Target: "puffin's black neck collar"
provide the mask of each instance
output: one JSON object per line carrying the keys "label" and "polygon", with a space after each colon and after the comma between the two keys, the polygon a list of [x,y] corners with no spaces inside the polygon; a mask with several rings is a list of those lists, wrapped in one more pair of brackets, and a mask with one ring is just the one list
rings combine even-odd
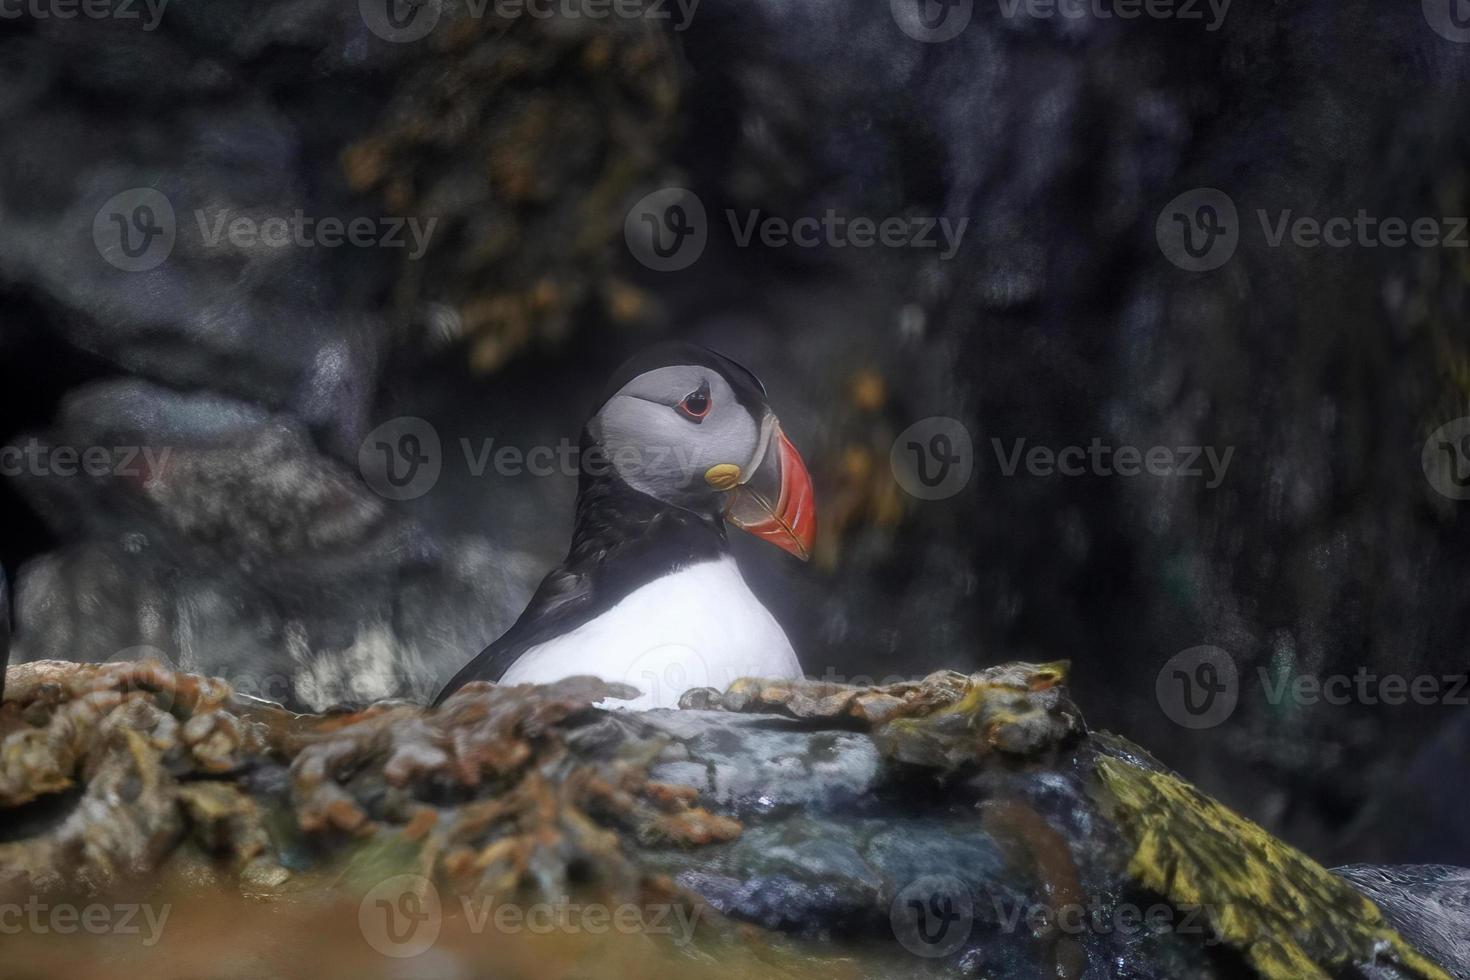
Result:
{"label": "puffin's black neck collar", "polygon": [[[610,573],[635,587],[676,569],[702,561],[713,560],[729,553],[724,521],[719,517],[703,515],[655,499],[631,487],[612,471],[591,473],[584,468],[580,480],[572,542],[564,567],[571,571],[591,573],[601,580]],[[590,435],[584,430],[582,437],[583,457],[593,444]]]}

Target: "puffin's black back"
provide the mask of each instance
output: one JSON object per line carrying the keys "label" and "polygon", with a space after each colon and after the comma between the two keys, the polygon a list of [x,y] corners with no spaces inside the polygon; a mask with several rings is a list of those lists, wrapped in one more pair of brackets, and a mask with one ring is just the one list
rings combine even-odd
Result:
{"label": "puffin's black back", "polygon": [[[723,522],[659,502],[635,490],[614,475],[590,477],[584,469],[572,546],[566,559],[545,577],[517,622],[455,675],[436,697],[435,706],[470,680],[498,681],[523,652],[573,630],[602,614],[642,585],[690,565],[720,557],[729,551]],[[590,439],[584,431],[582,445],[585,453]]]}

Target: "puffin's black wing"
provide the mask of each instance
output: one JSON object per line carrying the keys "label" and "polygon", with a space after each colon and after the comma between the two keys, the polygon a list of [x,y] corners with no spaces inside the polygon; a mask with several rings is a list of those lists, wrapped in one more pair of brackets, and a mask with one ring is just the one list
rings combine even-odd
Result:
{"label": "puffin's black wing", "polygon": [[443,688],[433,702],[436,707],[467,682],[474,680],[498,681],[515,661],[530,648],[574,629],[593,618],[603,609],[595,600],[591,576],[561,567],[554,570],[545,577],[520,617],[510,628],[461,669]]}
{"label": "puffin's black wing", "polygon": [[[571,548],[565,561],[545,577],[528,605],[514,625],[459,671],[434,699],[436,706],[470,680],[498,681],[522,654],[541,643],[572,631],[611,608],[638,587],[697,562],[714,559],[728,553],[723,522],[665,505],[631,488],[614,475],[594,476],[584,469],[579,490],[577,519]],[[585,457],[593,443],[584,428],[581,445]]]}

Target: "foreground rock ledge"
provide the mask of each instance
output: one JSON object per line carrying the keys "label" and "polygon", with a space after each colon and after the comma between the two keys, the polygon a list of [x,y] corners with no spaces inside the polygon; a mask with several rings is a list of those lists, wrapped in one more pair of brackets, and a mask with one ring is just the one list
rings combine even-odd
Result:
{"label": "foreground rock ledge", "polygon": [[[1464,876],[1453,869],[1361,869],[1336,876],[1196,790],[1124,739],[1088,730],[1065,690],[1066,664],[1014,664],[880,688],[741,680],[725,691],[690,691],[681,710],[625,712],[598,707],[636,692],[587,677],[544,686],[468,685],[438,710],[387,702],[352,713],[303,716],[236,695],[223,683],[146,663],[80,664],[46,660],[10,668],[0,720],[0,902],[19,904],[148,894],[202,909],[223,901],[238,936],[284,908],[291,924],[320,923],[289,959],[307,973],[349,961],[356,974],[412,956],[454,977],[493,962],[500,974],[669,975],[691,968],[728,975],[1155,977],[1466,977]],[[118,975],[148,975],[148,959],[171,946],[166,933],[155,945],[113,950]],[[58,946],[34,935],[15,954],[34,968]],[[377,909],[404,911],[408,931],[375,927]],[[197,956],[201,913],[180,928]],[[613,929],[589,910],[631,913]],[[356,937],[343,933],[343,908],[356,911]],[[526,931],[539,909],[548,928]]]}

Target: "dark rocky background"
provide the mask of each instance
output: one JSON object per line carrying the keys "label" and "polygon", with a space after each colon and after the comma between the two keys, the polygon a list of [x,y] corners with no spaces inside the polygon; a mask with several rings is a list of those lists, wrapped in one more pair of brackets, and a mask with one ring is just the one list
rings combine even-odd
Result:
{"label": "dark rocky background", "polygon": [[[1254,212],[1419,217],[1470,213],[1470,47],[1437,34],[1421,6],[1362,1],[1232,5],[1218,31],[1197,20],[1006,17],[1006,5],[979,3],[959,37],[930,45],[905,37],[885,3],[703,0],[685,31],[665,22],[477,18],[451,1],[426,39],[386,42],[347,0],[174,0],[152,31],[133,20],[0,19],[0,439],[9,445],[169,448],[167,464],[138,476],[52,476],[25,469],[0,481],[0,556],[15,589],[16,658],[135,659],[148,646],[185,669],[225,676],[246,692],[314,706],[397,694],[423,698],[509,623],[567,541],[574,478],[470,474],[459,440],[529,447],[573,439],[611,366],[647,341],[676,335],[715,344],[760,373],[816,481],[824,535],[809,567],[753,542],[736,542],[742,562],[814,675],[846,679],[1068,657],[1090,724],[1125,732],[1209,791],[1323,861],[1470,861],[1470,709],[1451,705],[1271,704],[1258,674],[1464,674],[1470,633],[1470,519],[1426,479],[1419,457],[1431,432],[1470,411],[1469,248],[1270,247]],[[724,209],[784,216],[911,214],[969,220],[961,250],[734,247]],[[291,214],[438,217],[424,257],[384,248],[204,248],[194,216]],[[1234,447],[1227,478],[1003,475],[990,440],[1033,444]],[[693,189],[711,217],[708,249],[688,270],[658,274],[635,263],[623,241],[623,216],[644,193],[673,184]],[[936,414],[961,419],[974,441],[974,477],[957,497],[920,502],[894,487],[886,459],[896,433]],[[429,419],[443,444],[443,474],[430,492],[401,503],[374,494],[357,467],[364,436],[399,415]],[[1239,707],[1222,725],[1193,732],[1161,709],[1154,682],[1170,656],[1205,643],[1229,651],[1241,674]],[[1200,186],[1223,189],[1239,208],[1239,248],[1220,269],[1183,272],[1160,251],[1154,224],[1175,196]],[[178,242],[156,269],[128,273],[103,260],[93,219],[115,194],[154,187],[177,211]]]}

